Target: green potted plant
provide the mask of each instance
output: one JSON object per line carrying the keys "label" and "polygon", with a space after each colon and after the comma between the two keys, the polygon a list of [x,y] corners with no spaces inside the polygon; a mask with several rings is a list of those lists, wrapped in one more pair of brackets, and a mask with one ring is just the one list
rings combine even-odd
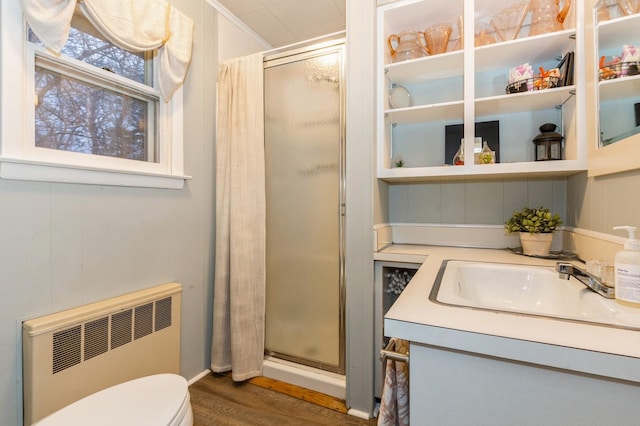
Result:
{"label": "green potted plant", "polygon": [[524,255],[545,256],[549,255],[553,234],[556,229],[562,222],[558,214],[551,213],[549,209],[544,207],[534,208],[525,207],[519,211],[514,211],[512,216],[505,223],[505,229],[510,233],[515,232],[519,233]]}

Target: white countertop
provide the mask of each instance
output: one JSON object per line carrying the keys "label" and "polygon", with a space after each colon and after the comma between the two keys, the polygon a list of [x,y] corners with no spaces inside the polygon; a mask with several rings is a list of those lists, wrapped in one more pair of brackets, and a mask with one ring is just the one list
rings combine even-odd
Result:
{"label": "white countertop", "polygon": [[640,331],[541,317],[442,305],[429,301],[429,295],[443,261],[448,259],[485,261],[548,266],[554,266],[556,261],[518,255],[508,250],[444,247],[416,245],[393,245],[375,253],[374,260],[423,263],[411,281],[384,317],[384,331],[386,336],[402,338],[417,343],[476,353],[496,357],[640,382]]}

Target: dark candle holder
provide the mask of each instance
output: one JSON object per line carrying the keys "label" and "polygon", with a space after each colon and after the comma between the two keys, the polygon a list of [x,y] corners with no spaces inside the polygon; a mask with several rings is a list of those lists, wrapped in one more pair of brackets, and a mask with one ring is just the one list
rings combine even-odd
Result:
{"label": "dark candle holder", "polygon": [[532,140],[535,145],[535,161],[562,160],[562,140],[565,138],[554,130],[558,127],[552,123],[546,123],[539,127],[539,128],[542,133],[537,136]]}

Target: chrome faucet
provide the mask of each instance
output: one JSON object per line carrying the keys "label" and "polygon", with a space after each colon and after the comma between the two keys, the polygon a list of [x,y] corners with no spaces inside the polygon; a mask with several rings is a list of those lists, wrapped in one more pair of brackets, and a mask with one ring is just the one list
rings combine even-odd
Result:
{"label": "chrome faucet", "polygon": [[559,272],[559,277],[568,281],[571,275],[590,289],[604,297],[610,299],[616,298],[614,294],[615,290],[613,287],[609,287],[604,284],[599,277],[595,276],[584,270],[583,270],[572,264],[567,262],[556,262],[556,271]]}

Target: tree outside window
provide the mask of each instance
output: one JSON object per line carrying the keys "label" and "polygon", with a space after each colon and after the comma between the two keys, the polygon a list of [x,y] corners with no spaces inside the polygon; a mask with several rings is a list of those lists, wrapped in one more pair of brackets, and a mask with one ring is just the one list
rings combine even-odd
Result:
{"label": "tree outside window", "polygon": [[[142,53],[128,52],[91,33],[72,28],[67,42],[61,53],[66,56],[100,68],[94,75],[88,75],[80,70],[43,57],[36,56],[35,77],[35,143],[37,147],[142,161],[158,162],[155,129],[157,109],[159,98],[136,90],[123,83],[123,79],[109,78],[113,76],[120,76],[132,81],[152,86],[151,60]],[[40,45],[33,32],[29,32],[29,40]],[[85,21],[83,26],[91,25]]]}

